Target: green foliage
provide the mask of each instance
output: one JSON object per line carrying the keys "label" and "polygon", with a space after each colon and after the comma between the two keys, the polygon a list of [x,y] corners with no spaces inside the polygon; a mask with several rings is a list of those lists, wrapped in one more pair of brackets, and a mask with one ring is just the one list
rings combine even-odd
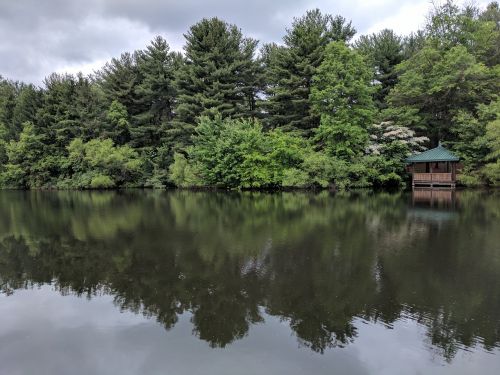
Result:
{"label": "green foliage", "polygon": [[319,152],[308,152],[303,161],[301,168],[303,172],[307,174],[308,183],[304,185],[307,187],[312,186],[318,186],[324,188],[328,187],[334,181],[338,186],[339,180],[344,176],[340,173],[344,167],[343,162],[331,158]]}
{"label": "green foliage", "polygon": [[8,160],[4,167],[4,171],[0,174],[0,181],[2,186],[17,188],[36,188],[43,187],[50,183],[51,179],[57,175],[57,162],[54,156],[47,153],[47,146],[43,143],[45,136],[37,133],[33,124],[27,121],[24,125],[18,141],[11,140],[6,146],[6,152]]}
{"label": "green foliage", "polygon": [[470,113],[462,110],[460,110],[454,118],[455,126],[452,130],[452,133],[456,136],[456,140],[452,146],[454,151],[461,159],[467,168],[472,169],[476,169],[485,159],[488,149],[484,135],[486,130],[484,121],[474,116]]}
{"label": "green foliage", "polygon": [[477,116],[477,109],[480,104],[488,104],[500,90],[500,67],[490,68],[481,63],[462,46],[456,46],[443,52],[428,44],[414,56],[400,65],[401,72],[400,81],[391,92],[388,101],[394,107],[387,110],[387,117],[393,117],[398,124],[409,125],[414,128],[429,135],[434,145],[439,140],[452,142],[456,140],[453,130],[457,124],[457,116],[460,111],[469,113],[473,116]]}
{"label": "green foliage", "polygon": [[135,116],[130,128],[131,140],[131,145],[137,147],[158,146],[163,138],[166,136],[165,132],[172,125],[171,123],[174,116],[173,109],[176,96],[176,91],[174,85],[174,75],[178,69],[179,61],[179,57],[176,53],[170,52],[170,47],[164,38],[157,36],[145,50],[138,53],[137,66],[140,76],[140,80],[135,88],[134,92],[137,98],[135,103],[140,109]]}
{"label": "green foliage", "polygon": [[90,188],[95,189],[106,189],[111,188],[115,186],[115,183],[112,178],[106,175],[98,174],[94,176],[93,176],[90,182]]}
{"label": "green foliage", "polygon": [[473,5],[467,5],[461,8],[452,0],[448,0],[440,6],[436,6],[429,16],[426,27],[427,37],[429,41],[435,48],[447,50],[460,45],[466,47],[469,53],[475,56],[477,60],[489,66],[497,65],[500,61],[499,49],[500,35],[500,25],[498,21],[500,12],[497,3],[492,2],[482,14],[479,9]]}
{"label": "green foliage", "polygon": [[291,168],[283,171],[282,186],[286,188],[305,188],[310,186],[311,182],[309,174],[306,171],[295,168]]}
{"label": "green foliage", "polygon": [[322,115],[321,122],[316,134],[316,138],[319,143],[329,155],[345,160],[362,155],[368,140],[368,134],[366,130],[360,127],[330,115]]}
{"label": "green foliage", "polygon": [[302,187],[315,186],[328,186],[331,176],[329,167],[330,163],[327,157],[315,152],[307,141],[295,134],[276,130],[267,133],[263,132],[262,125],[254,120],[224,120],[218,115],[213,119],[202,117],[196,129],[196,134],[193,139],[193,146],[188,149],[188,158],[177,153],[170,171],[171,180],[178,186],[186,187],[195,185],[237,188]]}
{"label": "green foliage", "polygon": [[500,160],[496,160],[496,162],[488,163],[483,167],[481,172],[484,177],[489,184],[496,186],[500,186]]}
{"label": "green foliage", "polygon": [[34,124],[44,132],[47,137],[46,142],[52,146],[52,151],[62,156],[65,152],[65,148],[73,138],[80,137],[87,139],[95,137],[100,131],[99,127],[102,117],[102,99],[94,89],[94,84],[88,77],[84,77],[80,74],[76,76],[68,75],[61,75],[54,73],[45,79],[44,83],[46,87],[43,94],[41,107],[37,114]]}
{"label": "green foliage", "polygon": [[203,180],[207,185],[233,187],[264,187],[273,183],[271,161],[267,155],[270,150],[269,141],[263,134],[261,125],[251,120],[224,120],[218,114],[213,121],[207,117],[202,117],[196,129],[196,134],[193,140],[194,146],[188,151],[191,160],[198,167]]}
{"label": "green foliage", "polygon": [[222,117],[234,117],[253,116],[255,108],[255,87],[257,79],[256,74],[257,65],[253,58],[257,44],[255,40],[243,36],[240,29],[217,18],[202,20],[191,27],[186,35],[185,60],[176,75],[176,87],[178,91],[175,120],[172,128],[169,133],[176,152],[189,143],[197,117],[211,115],[218,112]]}
{"label": "green foliage", "polygon": [[16,103],[16,99],[17,89],[15,83],[7,80],[0,76],[0,124],[2,124],[3,139],[5,140],[14,138],[17,132],[12,123],[13,114]]}
{"label": "green foliage", "polygon": [[378,33],[366,36],[361,36],[355,43],[355,48],[363,55],[364,55],[374,71],[374,77],[378,83],[374,98],[378,108],[386,108],[387,104],[385,99],[389,92],[397,82],[398,76],[396,66],[402,62],[404,58],[403,50],[404,46],[403,38],[395,34],[392,30],[384,29]]}
{"label": "green foliage", "polygon": [[127,186],[134,185],[141,178],[141,169],[143,162],[139,157],[136,151],[128,146],[115,146],[110,139],[101,140],[97,139],[85,143],[82,139],[77,138],[72,141],[68,147],[68,155],[67,160],[68,168],[72,173],[71,179],[76,183],[74,187],[81,188],[107,188],[117,186]]}
{"label": "green foliage", "polygon": [[170,179],[176,186],[181,187],[193,187],[203,185],[203,181],[197,177],[193,166],[189,164],[186,158],[183,154],[177,153],[174,156],[174,161],[170,167]]}
{"label": "green foliage", "polygon": [[129,124],[127,110],[125,106],[116,100],[114,100],[111,104],[108,111],[106,116],[108,121],[113,125],[117,127],[127,128]]}
{"label": "green foliage", "polygon": [[111,138],[117,144],[121,145],[125,143],[130,140],[130,133],[129,126],[128,115],[126,107],[117,100],[113,100],[106,114],[106,118],[110,125],[107,130],[103,132],[103,135]]}
{"label": "green foliage", "polygon": [[481,108],[482,117],[488,120],[488,122],[486,125],[486,132],[485,136],[487,145],[489,149],[489,152],[487,156],[487,160],[494,160],[500,158],[500,98],[493,102],[489,106],[485,106]]}
{"label": "green foliage", "polygon": [[500,185],[500,101],[498,101],[490,106],[494,108],[495,118],[486,125],[485,141],[489,151],[486,157],[488,163],[483,167],[481,171],[487,182],[496,186]]}
{"label": "green foliage", "polygon": [[3,166],[7,163],[8,159],[7,152],[7,144],[6,140],[7,138],[8,132],[5,126],[1,123],[0,124],[0,173],[2,172]]}
{"label": "green foliage", "polygon": [[457,181],[462,185],[468,187],[477,187],[482,185],[483,184],[481,176],[476,172],[475,171],[463,170],[461,173],[457,175]]}
{"label": "green foliage", "polygon": [[311,112],[311,105],[309,98],[313,77],[324,59],[326,46],[333,41],[348,41],[355,35],[355,29],[342,17],[322,14],[318,8],[306,13],[303,17],[294,19],[292,26],[287,32],[283,39],[284,43],[283,47],[272,45],[265,46],[265,57],[264,62],[266,73],[267,87],[266,92],[268,99],[264,106],[265,110],[269,113],[266,123],[270,128],[281,127],[286,130],[299,130],[307,137],[312,136],[313,130],[319,126],[319,116]]}
{"label": "green foliage", "polygon": [[33,85],[27,85],[22,83],[9,81],[4,79],[0,75],[0,123],[2,128],[1,132],[4,134],[0,136],[6,141],[13,139],[17,139],[23,128],[24,122],[31,122],[35,121],[36,115],[38,110],[41,105],[41,91],[36,89]]}
{"label": "green foliage", "polygon": [[331,155],[346,160],[361,155],[365,149],[368,139],[367,127],[372,123],[374,112],[374,107],[371,95],[372,89],[370,85],[372,74],[362,57],[356,52],[350,49],[342,42],[330,43],[326,50],[324,61],[318,69],[313,81],[310,98],[314,111],[321,116],[321,122],[316,134],[316,141]]}
{"label": "green foliage", "polygon": [[118,58],[114,58],[103,67],[99,73],[99,84],[104,95],[110,104],[114,100],[116,100],[125,106],[129,115],[135,115],[141,112],[142,109],[136,104],[137,100],[136,89],[140,81],[140,75],[138,65],[137,67],[138,52],[133,53],[124,53]]}

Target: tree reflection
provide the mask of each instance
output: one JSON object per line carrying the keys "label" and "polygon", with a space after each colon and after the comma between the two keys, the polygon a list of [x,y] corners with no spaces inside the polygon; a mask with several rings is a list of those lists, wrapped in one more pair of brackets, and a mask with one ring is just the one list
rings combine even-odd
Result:
{"label": "tree reflection", "polygon": [[118,308],[154,317],[169,330],[184,311],[192,312],[193,333],[213,347],[223,347],[246,335],[250,326],[263,321],[262,310],[288,322],[301,344],[319,353],[333,346],[343,346],[356,339],[356,317],[391,325],[402,316],[408,316],[426,326],[430,343],[450,360],[461,346],[483,345],[488,350],[500,344],[500,295],[500,263],[499,244],[500,196],[496,193],[462,192],[449,215],[435,215],[442,207],[428,208],[424,215],[409,196],[401,193],[391,194],[354,193],[341,195],[293,193],[213,193],[132,191],[124,193],[59,192],[0,192],[0,290],[8,295],[19,289],[52,283],[62,294],[74,294],[88,298],[103,293],[113,295]]}

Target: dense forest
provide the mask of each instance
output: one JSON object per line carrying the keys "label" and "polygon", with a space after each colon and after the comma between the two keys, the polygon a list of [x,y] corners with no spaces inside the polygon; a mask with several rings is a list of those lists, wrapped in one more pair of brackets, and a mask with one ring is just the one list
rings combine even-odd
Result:
{"label": "dense forest", "polygon": [[245,36],[238,27],[217,18],[203,19],[188,29],[183,53],[173,52],[164,38],[158,36],[143,50],[124,53],[90,76],[59,74],[48,75],[41,87],[0,77],[0,186],[8,188],[43,188],[184,187],[264,188],[323,187],[334,185],[339,188],[404,185],[406,178],[404,158],[408,155],[442,143],[461,158],[463,165],[460,180],[464,185],[500,184],[500,11],[497,1],[483,9],[473,6],[460,7],[451,0],[432,9],[422,30],[404,37],[391,30],[357,37],[352,23],[344,18],[312,10],[293,20],[280,43],[259,45],[258,41]]}

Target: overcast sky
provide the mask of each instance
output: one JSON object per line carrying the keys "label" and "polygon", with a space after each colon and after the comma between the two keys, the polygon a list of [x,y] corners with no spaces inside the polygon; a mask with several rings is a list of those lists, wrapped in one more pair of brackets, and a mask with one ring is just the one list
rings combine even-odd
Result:
{"label": "overcast sky", "polygon": [[[42,0],[0,0],[0,75],[12,79],[40,84],[45,76],[54,71],[75,73],[79,71],[90,73],[99,68],[108,60],[124,52],[144,48],[155,35],[163,35],[174,50],[181,50],[184,42],[183,33],[194,23],[204,17],[217,16],[240,27],[244,34],[266,42],[273,41],[280,42],[286,28],[290,25],[292,18],[302,15],[307,9],[320,8],[324,13],[339,14],[352,21],[359,34],[371,33],[384,28],[391,28],[401,34],[406,34],[421,27],[431,6],[430,0]],[[478,0],[476,4],[485,5],[488,1]]]}

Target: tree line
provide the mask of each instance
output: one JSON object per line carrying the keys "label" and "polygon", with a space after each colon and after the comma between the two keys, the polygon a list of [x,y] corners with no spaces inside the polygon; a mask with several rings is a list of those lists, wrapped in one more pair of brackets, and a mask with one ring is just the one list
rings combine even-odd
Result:
{"label": "tree line", "polygon": [[183,54],[172,51],[164,38],[158,36],[146,48],[114,58],[93,75],[50,74],[41,87],[0,77],[0,186],[12,188],[40,188],[185,187],[208,186],[234,188],[324,187],[334,184],[339,188],[402,185],[406,178],[404,159],[411,153],[435,146],[440,140],[464,161],[460,181],[467,185],[500,184],[500,7],[493,1],[484,10],[473,6],[459,7],[451,0],[433,8],[423,29],[404,37],[388,29],[354,39],[357,30],[344,17],[321,13],[317,8],[294,20],[280,43],[259,44],[257,40],[245,36],[238,27],[217,18],[203,19],[187,31]]}

